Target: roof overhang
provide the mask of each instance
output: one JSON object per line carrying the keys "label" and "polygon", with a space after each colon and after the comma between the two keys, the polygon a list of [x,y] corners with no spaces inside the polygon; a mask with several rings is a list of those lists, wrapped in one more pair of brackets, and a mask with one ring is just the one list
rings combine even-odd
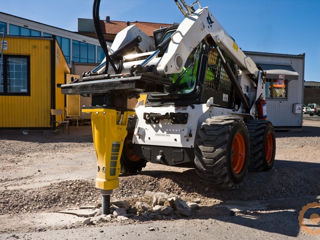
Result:
{"label": "roof overhang", "polygon": [[281,75],[284,75],[286,80],[298,80],[299,78],[299,73],[295,71],[291,65],[284,65],[266,64],[258,64],[261,68],[266,74],[266,78],[275,79],[279,79],[280,74]]}

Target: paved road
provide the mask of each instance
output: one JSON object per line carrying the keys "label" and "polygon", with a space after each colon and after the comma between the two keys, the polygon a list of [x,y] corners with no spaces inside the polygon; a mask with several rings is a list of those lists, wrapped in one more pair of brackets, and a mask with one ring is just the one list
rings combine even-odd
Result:
{"label": "paved road", "polygon": [[4,234],[0,235],[0,239],[75,239],[79,240],[86,239],[114,239],[118,240],[125,239],[139,239],[143,240],[158,239],[242,239],[298,239],[320,239],[320,236],[309,236],[304,233],[299,232],[299,226],[297,222],[297,215],[296,211],[284,210],[279,212],[275,212],[248,214],[241,214],[233,216],[217,218],[181,220],[171,221],[155,221],[141,224],[121,225],[115,226],[93,227],[40,232],[34,232],[22,234]]}

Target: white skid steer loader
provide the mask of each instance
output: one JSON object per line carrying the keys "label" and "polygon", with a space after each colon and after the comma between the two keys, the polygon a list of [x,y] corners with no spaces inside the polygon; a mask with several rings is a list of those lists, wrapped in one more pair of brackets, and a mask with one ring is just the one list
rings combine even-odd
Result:
{"label": "white skid steer loader", "polygon": [[[96,186],[102,190],[104,211],[108,212],[108,205],[111,191],[119,185],[118,177],[121,167],[124,173],[136,173],[144,167],[147,161],[169,165],[194,164],[199,177],[221,188],[231,188],[243,181],[248,169],[260,171],[271,169],[274,162],[276,145],[273,126],[266,118],[265,84],[264,73],[238,46],[233,38],[229,36],[207,7],[202,7],[198,1],[189,6],[183,0],[175,2],[185,18],[180,24],[154,31],[154,39],[150,38],[135,26],[130,26],[119,32],[110,48],[106,44],[100,29],[99,10],[100,0],[94,0],[93,14],[97,35],[106,56],[105,60],[96,68],[69,84],[60,86],[64,94],[91,94],[93,107],[83,110],[92,113],[92,127],[94,142],[98,160]],[[128,109],[127,104],[129,98],[138,98],[142,94],[146,94],[146,99],[138,102],[135,109]]]}

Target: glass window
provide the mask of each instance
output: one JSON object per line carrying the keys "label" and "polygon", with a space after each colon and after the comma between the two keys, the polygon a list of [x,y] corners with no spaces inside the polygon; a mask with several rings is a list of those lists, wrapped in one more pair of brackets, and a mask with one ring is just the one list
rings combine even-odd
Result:
{"label": "glass window", "polygon": [[31,36],[31,33],[30,29],[22,27],[20,27],[20,35],[23,36]]}
{"label": "glass window", "polygon": [[4,22],[0,22],[0,32],[2,36],[3,30],[6,36],[7,33],[7,24]]}
{"label": "glass window", "polygon": [[80,62],[85,63],[89,62],[88,61],[88,45],[89,44],[80,42]]}
{"label": "glass window", "polygon": [[[222,59],[218,55],[216,48],[212,48],[208,54],[208,64],[207,69],[205,74],[205,78],[203,92],[203,99],[206,100],[213,96],[215,104],[216,104],[222,107],[230,107],[231,101],[233,94],[232,84],[228,74],[225,70],[222,63]],[[234,66],[233,62],[226,55],[225,57],[231,68]]]}
{"label": "glass window", "polygon": [[177,74],[173,74],[169,76],[170,80],[172,81],[172,83],[169,90],[171,92],[175,92],[181,94],[187,94],[193,91],[196,81],[199,62],[201,49],[202,44],[199,44],[192,52],[189,56],[185,64],[181,73]]}
{"label": "glass window", "polygon": [[27,93],[28,91],[27,85],[28,81],[27,58],[13,57],[8,57],[7,64],[7,69],[8,67],[7,73],[7,77],[8,93]]}
{"label": "glass window", "polygon": [[10,35],[19,36],[20,34],[20,27],[15,25],[10,24],[9,33]]}
{"label": "glass window", "polygon": [[70,39],[66,38],[61,38],[61,43],[60,45],[62,49],[64,55],[68,63],[70,63]]}
{"label": "glass window", "polygon": [[88,45],[88,62],[91,63],[95,63],[96,56],[95,45],[89,44]]}
{"label": "glass window", "polygon": [[[3,73],[2,77],[0,79],[0,93],[5,94],[18,94],[25,95],[29,94],[29,58],[27,57],[5,56],[4,57],[4,65],[0,65]],[[3,66],[7,67],[6,68],[6,71],[4,71]]]}
{"label": "glass window", "polygon": [[267,79],[266,86],[266,98],[271,99],[287,99],[288,95],[288,81],[283,77],[282,77],[278,79]]}
{"label": "glass window", "polygon": [[52,34],[51,34],[44,32],[43,31],[43,36],[46,37],[52,37]]}
{"label": "glass window", "polygon": [[72,40],[72,60],[75,62],[80,62],[80,42],[78,41]]}
{"label": "glass window", "polygon": [[60,46],[62,46],[62,37],[58,36],[56,36],[56,38]]}
{"label": "glass window", "polygon": [[41,36],[41,32],[40,31],[32,30],[31,31],[31,36]]}
{"label": "glass window", "polygon": [[101,47],[99,46],[97,46],[97,61],[98,63],[102,62],[105,57],[105,55]]}

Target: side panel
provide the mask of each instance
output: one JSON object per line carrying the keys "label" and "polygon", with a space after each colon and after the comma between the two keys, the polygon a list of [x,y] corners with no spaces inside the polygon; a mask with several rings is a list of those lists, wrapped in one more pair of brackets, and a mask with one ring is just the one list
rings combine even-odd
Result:
{"label": "side panel", "polygon": [[12,37],[6,37],[5,40],[8,41],[8,49],[4,51],[5,55],[29,56],[30,60],[30,96],[20,96],[0,95],[0,127],[7,128],[18,128],[25,127],[29,128],[38,127],[50,127],[50,99],[51,95],[50,90],[50,40],[21,38]]}
{"label": "side panel", "polygon": [[[137,122],[133,138],[133,143],[142,145],[175,147],[184,148],[194,148],[194,142],[197,129],[200,123],[204,121],[209,117],[223,115],[228,115],[232,114],[232,110],[223,108],[213,107],[207,107],[206,104],[196,104],[186,107],[176,107],[172,106],[164,107],[150,107],[140,106],[136,108]],[[152,113],[164,115],[167,113],[188,113],[188,119],[187,124],[173,124],[168,120],[162,120],[157,124],[147,124],[144,118],[144,113]]]}
{"label": "side panel", "polygon": [[[69,117],[74,117],[79,118],[81,114],[80,107],[80,95],[67,95],[66,98],[66,116]],[[71,83],[71,79],[72,77],[79,78],[81,77],[79,75],[75,75],[67,74],[66,79],[66,83]]]}
{"label": "side panel", "polygon": [[[65,100],[65,95],[61,93],[61,89],[57,87],[59,86],[58,85],[64,84],[66,80],[66,74],[70,74],[70,70],[68,66],[67,62],[57,42],[55,42],[55,70],[55,98],[55,109],[59,109],[63,110],[63,118],[65,118],[65,105],[66,107]],[[59,121],[65,120],[60,116],[56,116],[56,120]]]}

